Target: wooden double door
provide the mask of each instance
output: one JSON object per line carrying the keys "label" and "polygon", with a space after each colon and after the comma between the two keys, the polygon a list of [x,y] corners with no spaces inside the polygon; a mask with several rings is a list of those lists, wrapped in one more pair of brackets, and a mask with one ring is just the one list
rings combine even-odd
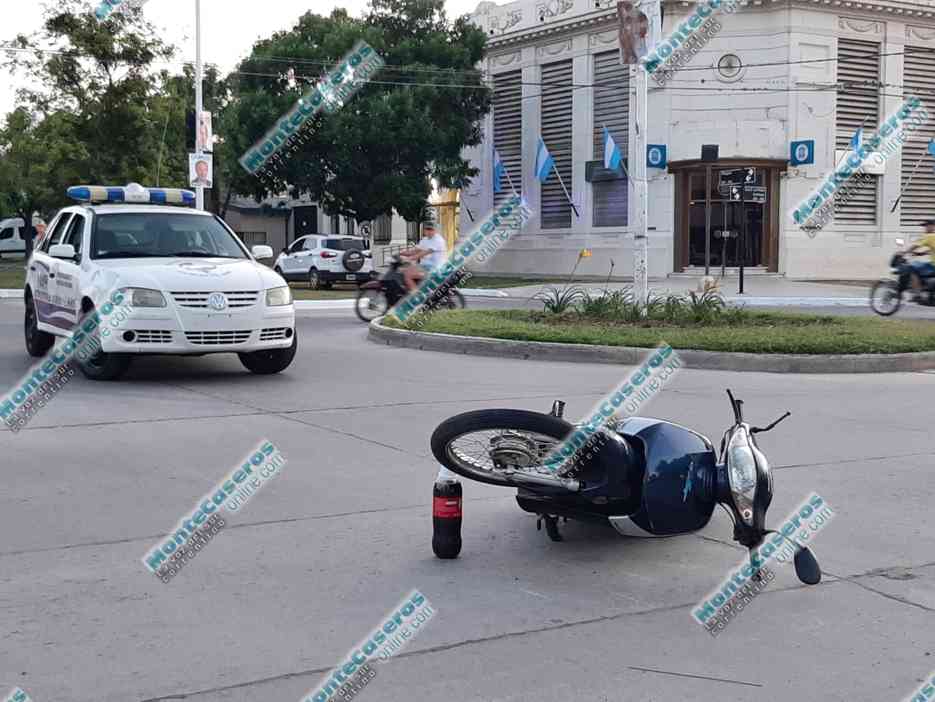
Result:
{"label": "wooden double door", "polygon": [[[723,160],[714,162],[689,162],[669,164],[669,168],[676,176],[675,271],[691,268],[719,269],[723,266],[733,268],[741,264],[774,272],[778,270],[779,195],[779,176],[786,166],[784,162],[757,160]],[[731,174],[749,168],[754,168],[754,179],[745,186],[743,202],[737,200],[737,193],[732,191]]]}

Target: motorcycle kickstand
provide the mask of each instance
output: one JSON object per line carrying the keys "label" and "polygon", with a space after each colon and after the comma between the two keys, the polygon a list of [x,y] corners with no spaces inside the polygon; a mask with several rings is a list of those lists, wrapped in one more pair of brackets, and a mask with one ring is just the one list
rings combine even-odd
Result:
{"label": "motorcycle kickstand", "polygon": [[542,521],[545,520],[547,534],[552,541],[557,542],[563,541],[563,538],[560,533],[558,527],[558,517],[543,514],[538,516],[537,523],[537,530],[541,530]]}

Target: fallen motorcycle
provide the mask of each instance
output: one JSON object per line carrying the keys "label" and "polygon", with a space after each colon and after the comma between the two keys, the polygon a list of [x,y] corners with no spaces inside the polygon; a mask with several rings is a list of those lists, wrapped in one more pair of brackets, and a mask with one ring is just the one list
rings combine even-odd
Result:
{"label": "fallen motorcycle", "polygon": [[[554,541],[562,541],[557,519],[561,518],[609,524],[627,536],[668,536],[696,531],[707,525],[717,504],[723,505],[734,522],[733,538],[753,553],[764,541],[766,535],[779,533],[766,528],[766,514],[773,497],[773,481],[768,461],[755,442],[755,435],[772,429],[790,415],[789,411],[766,427],[754,427],[743,420],[743,402],[728,392],[735,419],[723,436],[718,456],[712,443],[701,434],[674,423],[657,419],[630,417],[599,429],[577,453],[587,452],[583,460],[565,461],[556,471],[546,466],[555,449],[567,438],[582,431],[562,418],[564,403],[556,400],[550,414],[508,409],[477,410],[454,416],[441,423],[430,438],[433,455],[444,467],[466,478],[493,485],[518,488],[516,499],[521,509],[537,515]],[[798,578],[807,585],[820,582],[821,570],[811,551],[791,541],[796,549],[794,561]]]}

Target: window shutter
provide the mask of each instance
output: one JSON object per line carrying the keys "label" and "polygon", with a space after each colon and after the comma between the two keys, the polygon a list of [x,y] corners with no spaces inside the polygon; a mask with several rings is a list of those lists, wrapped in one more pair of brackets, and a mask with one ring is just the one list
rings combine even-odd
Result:
{"label": "window shutter", "polygon": [[[620,64],[618,50],[594,54],[594,95],[593,99],[594,129],[594,159],[603,163],[603,127],[606,126],[621,152],[622,157],[626,160],[628,152],[629,108],[629,66]],[[604,180],[592,183],[593,205],[593,226],[626,226],[628,222],[628,196],[629,186],[626,177],[612,180]]]}
{"label": "window shutter", "polygon": [[[838,59],[837,82],[848,84],[838,91],[836,98],[836,149],[850,149],[851,140],[857,128],[863,126],[865,136],[872,135],[879,125],[880,101],[879,92],[880,70],[879,43],[838,38]],[[852,179],[848,181],[850,196],[846,201],[839,196],[840,190],[836,191],[834,203],[834,221],[841,224],[875,225],[877,221],[877,211],[879,176],[870,176],[873,184],[859,185]]]}
{"label": "window shutter", "polygon": [[[568,189],[568,195],[572,197],[572,87],[573,77],[571,60],[541,65],[541,136],[554,160],[555,167]],[[557,175],[553,172],[541,187],[541,220],[543,229],[566,228],[571,226],[572,209]]]}
{"label": "window shutter", "polygon": [[[928,143],[935,135],[930,119],[910,133],[902,148],[901,157],[901,176],[902,198],[900,202],[900,226],[918,227],[922,221],[935,217],[935,175],[930,158],[926,153]],[[905,97],[916,96],[924,103],[932,103],[932,97],[935,93],[935,57],[928,48],[905,46],[903,92]],[[913,170],[921,157],[922,162]]]}
{"label": "window shutter", "polygon": [[[494,194],[494,204],[498,205],[508,199],[512,193],[510,182],[521,192],[522,186],[522,71],[512,71],[495,75],[493,81],[494,86],[493,103],[493,143],[505,166],[509,179],[504,175],[501,183],[502,191]],[[493,161],[489,176],[493,177]]]}

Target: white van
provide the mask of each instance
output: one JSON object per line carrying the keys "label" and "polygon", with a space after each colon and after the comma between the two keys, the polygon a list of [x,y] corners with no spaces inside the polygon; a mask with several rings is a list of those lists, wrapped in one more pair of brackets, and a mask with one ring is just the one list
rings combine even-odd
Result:
{"label": "white van", "polygon": [[0,221],[0,256],[12,254],[25,255],[25,242],[23,238],[24,223],[21,218],[14,218]]}

